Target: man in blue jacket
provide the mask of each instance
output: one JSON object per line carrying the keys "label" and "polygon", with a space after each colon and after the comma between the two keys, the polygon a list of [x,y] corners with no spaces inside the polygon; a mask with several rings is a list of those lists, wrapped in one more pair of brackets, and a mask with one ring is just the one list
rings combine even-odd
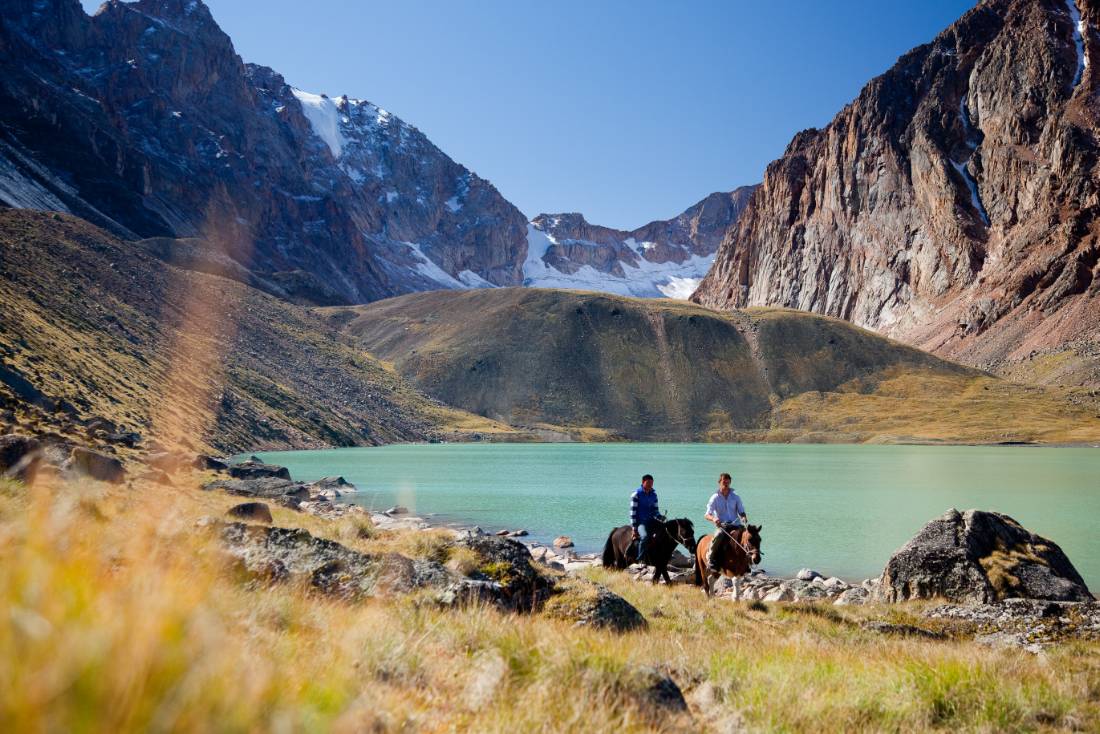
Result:
{"label": "man in blue jacket", "polygon": [[631,497],[630,518],[632,530],[632,538],[638,542],[638,561],[644,564],[646,541],[656,531],[655,523],[663,519],[659,510],[657,494],[653,488],[654,481],[652,475],[647,474],[642,477],[641,486],[634,490]]}

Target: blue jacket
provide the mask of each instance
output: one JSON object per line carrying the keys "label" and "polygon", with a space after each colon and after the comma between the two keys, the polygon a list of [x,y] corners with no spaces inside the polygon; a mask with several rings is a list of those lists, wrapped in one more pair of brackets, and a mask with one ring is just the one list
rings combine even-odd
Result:
{"label": "blue jacket", "polygon": [[655,489],[647,494],[642,487],[638,487],[632,494],[630,515],[631,527],[636,528],[653,520],[660,514],[658,506],[658,499]]}

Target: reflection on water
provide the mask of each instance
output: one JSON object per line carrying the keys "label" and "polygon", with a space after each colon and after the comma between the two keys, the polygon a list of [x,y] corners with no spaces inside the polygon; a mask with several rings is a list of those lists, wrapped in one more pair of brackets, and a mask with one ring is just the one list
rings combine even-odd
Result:
{"label": "reflection on water", "polygon": [[772,573],[789,573],[804,566],[852,579],[878,575],[889,555],[929,520],[951,507],[1001,511],[1061,545],[1093,589],[1100,587],[1100,547],[1093,530],[1100,506],[1100,450],[1082,448],[661,444],[451,444],[265,453],[263,459],[288,466],[297,480],[340,474],[363,490],[350,500],[380,511],[396,504],[487,529],[526,528],[534,540],[548,542],[561,533],[571,535],[580,551],[598,551],[613,526],[627,523],[629,495],[644,473],[653,473],[662,508],[672,517],[689,516],[702,533],[704,508],[721,471],[730,471],[753,523],[764,523],[765,568]]}

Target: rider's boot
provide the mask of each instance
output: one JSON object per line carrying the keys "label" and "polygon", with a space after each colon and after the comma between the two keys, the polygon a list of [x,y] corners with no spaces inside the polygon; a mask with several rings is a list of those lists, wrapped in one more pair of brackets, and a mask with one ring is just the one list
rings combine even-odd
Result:
{"label": "rider's boot", "polygon": [[714,558],[713,548],[708,549],[707,560],[707,568],[709,574],[717,576],[722,574],[718,566]]}
{"label": "rider's boot", "polygon": [[708,549],[706,561],[707,561],[707,569],[709,573],[716,576],[721,575],[721,570],[718,566],[717,555],[715,551],[716,545],[720,544],[720,541],[717,535],[712,539],[711,544]]}

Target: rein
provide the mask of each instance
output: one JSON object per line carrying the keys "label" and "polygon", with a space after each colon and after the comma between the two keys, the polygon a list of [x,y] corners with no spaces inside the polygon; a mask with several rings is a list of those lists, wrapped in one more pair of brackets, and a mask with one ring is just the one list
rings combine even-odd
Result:
{"label": "rein", "polygon": [[749,550],[728,531],[719,525],[719,529],[746,554],[747,558],[751,565],[752,559],[752,555]]}
{"label": "rein", "polygon": [[[682,545],[686,548],[690,550],[690,546],[683,536],[683,530],[677,521],[676,526],[676,534],[668,533],[668,526],[674,521],[665,521],[664,524],[666,532],[670,538]],[[690,536],[691,540],[694,540],[694,535]]]}

